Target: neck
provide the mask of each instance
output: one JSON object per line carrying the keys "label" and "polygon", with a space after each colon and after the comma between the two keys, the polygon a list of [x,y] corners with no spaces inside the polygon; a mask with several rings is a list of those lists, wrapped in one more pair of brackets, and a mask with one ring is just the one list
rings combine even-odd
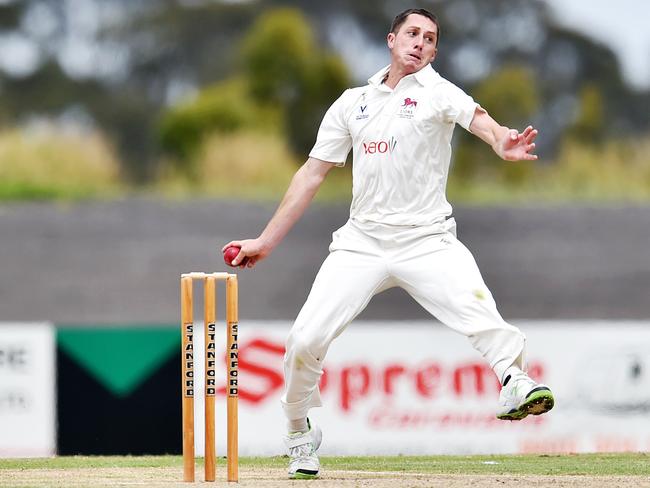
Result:
{"label": "neck", "polygon": [[389,68],[388,72],[384,78],[383,83],[392,89],[396,87],[400,80],[406,76],[414,72],[407,71],[400,67],[392,63]]}

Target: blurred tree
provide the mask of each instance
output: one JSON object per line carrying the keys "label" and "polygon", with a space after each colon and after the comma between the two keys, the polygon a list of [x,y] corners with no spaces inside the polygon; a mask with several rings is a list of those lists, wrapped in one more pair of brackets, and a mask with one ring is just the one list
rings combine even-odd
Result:
{"label": "blurred tree", "polygon": [[2,2],[4,3],[0,3],[0,29],[5,30],[10,30],[19,23],[21,15],[22,10],[22,6],[15,2],[14,3],[10,2],[6,3]]}
{"label": "blurred tree", "polygon": [[520,66],[507,66],[480,82],[472,91],[474,97],[495,119],[508,126],[517,127],[527,123],[539,108],[540,102],[540,96],[534,74],[527,68]]}
{"label": "blurred tree", "polygon": [[259,106],[250,95],[250,87],[246,78],[241,76],[231,78],[211,86],[203,90],[190,100],[176,105],[164,112],[159,123],[159,136],[163,150],[174,156],[177,168],[189,176],[194,176],[194,159],[204,139],[213,132],[231,133],[244,129],[268,132],[277,131],[282,125],[282,115],[279,109],[272,106]]}
{"label": "blurred tree", "polygon": [[150,129],[158,109],[156,104],[142,95],[134,86],[124,85],[119,93],[114,93],[107,86],[96,80],[90,79],[70,79],[57,63],[48,63],[30,75],[19,79],[8,78],[3,85],[6,97],[0,96],[0,103],[15,122],[19,122],[48,115],[58,119],[72,108],[83,116],[79,123],[90,123],[99,127],[109,135],[119,149],[121,159],[128,163],[122,169],[123,173],[129,181],[139,182],[146,181],[154,169],[151,156],[155,151],[156,142],[153,133]]}
{"label": "blurred tree", "polygon": [[263,14],[246,33],[241,48],[244,72],[249,79],[251,95],[259,102],[286,105],[299,96],[313,56],[317,53],[311,28],[306,18],[296,9],[279,9]]}
{"label": "blurred tree", "polygon": [[89,120],[107,132],[120,150],[124,174],[131,182],[145,182],[156,176],[159,139],[155,130],[159,114],[166,104],[203,85],[232,72],[231,45],[252,22],[260,8],[245,2],[230,3],[216,2],[180,2],[176,0],[128,0],[65,2],[58,0],[14,0],[0,5],[0,23],[6,36],[0,36],[0,50],[3,54],[4,43],[10,35],[32,43],[38,48],[37,62],[33,71],[17,75],[4,68],[8,62],[0,58],[0,119],[8,124],[19,123],[32,117],[57,118],[73,106],[86,113]]}
{"label": "blurred tree", "polygon": [[[80,109],[118,144],[126,173],[132,181],[143,182],[157,175],[159,141],[156,124],[162,111],[199,89],[231,76],[233,72],[252,69],[238,47],[244,35],[249,35],[249,53],[272,53],[268,61],[278,67],[296,63],[301,70],[276,72],[275,85],[267,87],[283,104],[284,117],[280,125],[288,129],[294,149],[301,152],[311,144],[320,111],[335,97],[346,75],[341,63],[325,61],[324,46],[335,47],[361,83],[371,74],[371,68],[385,60],[385,36],[393,16],[403,7],[394,1],[304,0],[229,1],[199,0],[8,0],[0,1],[0,123],[19,124],[34,117],[58,117],[72,107]],[[650,91],[634,92],[624,83],[614,51],[583,35],[557,26],[543,3],[526,0],[438,0],[433,3],[417,0],[412,5],[433,8],[442,21],[441,49],[434,65],[443,75],[470,92],[488,75],[507,63],[525,66],[536,75],[538,93],[543,97],[534,118],[541,122],[540,152],[557,145],[571,119],[561,110],[586,82],[593,83],[601,93],[605,135],[645,133],[650,126]],[[293,53],[297,59],[278,59],[272,42],[261,46],[249,28],[255,24],[286,53]],[[287,23],[289,4],[309,16],[311,24],[305,29],[304,17],[295,24]],[[263,22],[260,17],[281,6],[286,18]],[[258,57],[253,70],[274,69]],[[335,81],[324,84],[318,73]],[[324,105],[317,98],[326,92]],[[254,78],[261,83],[270,79]]]}
{"label": "blurred tree", "polygon": [[347,68],[341,59],[333,54],[326,54],[310,61],[312,66],[306,73],[299,90],[299,96],[295,97],[288,105],[285,120],[291,146],[301,158],[305,157],[314,144],[319,125],[328,107],[340,96],[344,89],[348,87],[350,82]]}
{"label": "blurred tree", "polygon": [[578,113],[575,121],[568,131],[569,137],[583,143],[600,145],[604,141],[605,131],[605,122],[603,98],[600,89],[593,83],[588,83],[580,90],[579,99]]}
{"label": "blurred tree", "polygon": [[[472,92],[474,98],[500,124],[522,130],[529,122],[540,106],[540,96],[533,73],[524,67],[516,66],[508,66],[480,82]],[[525,179],[531,172],[531,165],[523,163],[504,163],[491,151],[487,151],[483,142],[469,133],[460,133],[459,144],[455,154],[452,176],[459,185],[476,177],[495,176],[505,179],[509,183],[516,184]]]}
{"label": "blurred tree", "polygon": [[251,87],[251,94],[260,105],[274,105],[281,106],[285,115],[285,125],[291,146],[297,153],[304,154],[312,147],[319,122],[328,107],[351,82],[343,61],[333,54],[317,48],[309,21],[300,11],[293,9],[278,9],[262,15],[251,28],[245,37],[242,46],[244,69]]}
{"label": "blurred tree", "polygon": [[256,129],[266,131],[276,131],[283,127],[293,149],[302,154],[306,153],[313,143],[318,124],[328,106],[349,84],[347,69],[339,58],[316,47],[312,30],[306,18],[298,10],[280,9],[264,13],[248,31],[241,45],[243,75],[209,86],[201,91],[193,100],[175,105],[163,114],[160,127],[160,137],[164,148],[183,160],[182,164],[191,167],[191,158],[206,135],[212,132],[230,132],[242,129]]}
{"label": "blurred tree", "polygon": [[208,131],[230,132],[234,131],[252,123],[254,119],[254,107],[249,98],[247,84],[243,79],[232,79],[214,85],[202,91],[195,97],[188,102],[177,104],[164,113],[160,122],[160,137],[163,149],[180,158],[191,158],[200,144],[202,139]]}

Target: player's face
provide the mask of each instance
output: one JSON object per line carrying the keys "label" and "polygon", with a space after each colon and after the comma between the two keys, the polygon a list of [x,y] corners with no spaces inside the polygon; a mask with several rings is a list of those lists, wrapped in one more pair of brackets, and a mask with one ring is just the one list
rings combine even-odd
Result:
{"label": "player's face", "polygon": [[436,24],[431,20],[426,17],[416,14],[411,14],[400,27],[397,33],[389,33],[387,39],[388,46],[391,51],[391,60],[393,64],[402,68],[406,74],[417,72],[428,64],[434,59],[436,54],[437,30]]}

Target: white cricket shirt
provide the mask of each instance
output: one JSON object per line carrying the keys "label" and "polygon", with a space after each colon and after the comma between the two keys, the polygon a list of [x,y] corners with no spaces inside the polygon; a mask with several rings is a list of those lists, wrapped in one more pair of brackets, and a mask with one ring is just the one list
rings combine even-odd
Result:
{"label": "white cricket shirt", "polygon": [[368,80],[368,85],[346,90],[331,106],[324,117],[310,156],[325,161],[344,165],[350,149],[353,149],[353,195],[350,213],[351,219],[362,228],[371,228],[376,224],[403,226],[427,226],[442,223],[452,210],[445,193],[451,154],[451,136],[456,123],[468,130],[477,106],[473,99],[440,75],[428,65],[419,71],[401,79],[394,90],[382,83],[389,67],[384,68]]}

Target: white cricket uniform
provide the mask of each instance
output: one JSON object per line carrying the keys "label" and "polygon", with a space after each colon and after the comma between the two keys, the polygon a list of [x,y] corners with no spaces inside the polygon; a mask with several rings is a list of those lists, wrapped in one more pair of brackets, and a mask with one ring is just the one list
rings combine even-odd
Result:
{"label": "white cricket uniform", "polygon": [[328,346],[366,306],[373,295],[395,286],[403,288],[429,312],[449,327],[467,336],[474,347],[484,356],[500,380],[510,365],[524,366],[525,336],[503,320],[470,252],[456,237],[455,225],[445,193],[451,154],[451,136],[456,123],[468,130],[478,105],[466,94],[428,66],[418,72],[405,76],[393,90],[382,83],[388,69],[384,68],[371,78],[366,86],[346,90],[324,116],[311,157],[344,166],[349,150],[353,149],[353,195],[348,223],[334,233],[329,255],[323,264],[287,339],[285,359],[285,391],[281,402],[289,420],[304,418],[311,407],[321,405],[318,383]]}

